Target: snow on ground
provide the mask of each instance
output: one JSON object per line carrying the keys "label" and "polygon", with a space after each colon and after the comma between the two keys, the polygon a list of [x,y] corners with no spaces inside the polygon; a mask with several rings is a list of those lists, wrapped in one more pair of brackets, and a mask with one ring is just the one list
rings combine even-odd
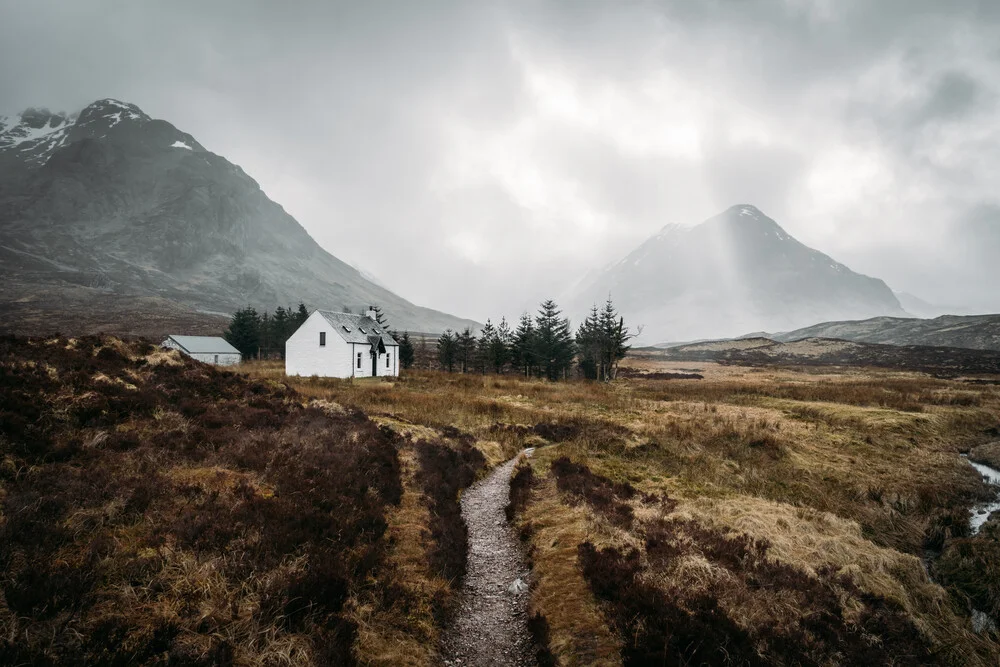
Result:
{"label": "snow on ground", "polygon": [[193,148],[184,142],[179,140],[170,145],[175,148],[182,148],[193,151]]}

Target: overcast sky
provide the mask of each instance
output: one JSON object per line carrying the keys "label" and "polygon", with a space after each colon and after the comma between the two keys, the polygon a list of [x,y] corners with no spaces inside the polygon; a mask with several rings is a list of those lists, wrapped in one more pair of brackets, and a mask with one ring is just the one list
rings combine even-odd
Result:
{"label": "overcast sky", "polygon": [[658,2],[325,2],[305,3],[0,0],[0,112],[15,113],[31,105],[72,112],[103,96],[126,100],[194,135],[205,147],[242,166],[331,253],[372,273],[393,290],[418,303],[474,318],[517,313],[548,295],[559,297],[587,270],[615,261],[667,223],[694,224],[736,203],[754,203],[802,241],[861,271],[932,302],[1000,309],[1000,114],[1000,2],[905,0],[734,0]]}

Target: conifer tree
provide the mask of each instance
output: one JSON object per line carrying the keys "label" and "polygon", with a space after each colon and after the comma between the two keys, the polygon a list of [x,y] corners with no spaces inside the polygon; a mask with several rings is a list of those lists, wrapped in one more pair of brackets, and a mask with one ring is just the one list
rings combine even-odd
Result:
{"label": "conifer tree", "polygon": [[259,340],[258,342],[259,348],[266,355],[270,354],[271,349],[274,344],[273,327],[270,315],[266,310],[260,314],[258,327],[259,333]]}
{"label": "conifer tree", "polygon": [[380,325],[381,328],[385,330],[388,329],[388,321],[380,306],[375,305],[371,307],[375,314],[375,318],[376,323]]}
{"label": "conifer tree", "polygon": [[585,377],[605,381],[615,378],[619,361],[624,358],[630,348],[628,341],[637,335],[625,327],[623,318],[618,314],[610,297],[601,310],[595,305],[578,330],[576,336],[580,367]]}
{"label": "conifer tree", "polygon": [[561,311],[552,299],[542,303],[535,319],[536,330],[534,352],[542,374],[551,381],[566,377],[576,354],[575,345],[568,320],[561,317]]}
{"label": "conifer tree", "polygon": [[534,323],[529,313],[523,313],[519,321],[517,329],[512,334],[511,354],[513,362],[520,372],[526,377],[532,375],[536,366],[535,353],[535,332]]}
{"label": "conifer tree", "polygon": [[496,373],[503,373],[506,366],[509,363],[511,356],[512,334],[505,317],[502,317],[497,329],[490,348],[490,361]]}
{"label": "conifer tree", "polygon": [[485,373],[493,368],[492,355],[497,333],[490,319],[487,319],[486,323],[481,331],[477,346],[476,363],[476,370],[482,373]]}
{"label": "conifer tree", "polygon": [[281,358],[285,359],[285,343],[294,331],[291,326],[290,309],[286,310],[283,306],[277,306],[271,319],[271,327],[273,344],[279,348]]}
{"label": "conifer tree", "polygon": [[410,369],[414,363],[415,353],[414,347],[410,339],[408,331],[404,331],[402,335],[398,340],[399,344],[399,360],[403,369]]}
{"label": "conifer tree", "polygon": [[455,362],[457,353],[457,345],[456,336],[451,329],[447,329],[439,338],[437,344],[437,349],[438,359],[441,366],[449,372],[453,372]]}
{"label": "conifer tree", "polygon": [[476,352],[476,337],[474,336],[470,327],[466,327],[458,336],[456,342],[456,348],[457,360],[461,365],[463,373],[467,373],[470,368],[474,367]]}
{"label": "conifer tree", "polygon": [[224,338],[238,350],[240,351],[244,359],[250,359],[258,352],[260,341],[260,318],[256,310],[251,305],[233,312],[228,329],[224,334]]}
{"label": "conifer tree", "polygon": [[604,343],[601,362],[602,366],[600,379],[606,380],[615,379],[619,361],[624,358],[630,348],[628,341],[641,333],[641,328],[635,332],[631,332],[624,324],[624,319],[617,312],[609,295],[603,310],[601,311],[599,324]]}
{"label": "conifer tree", "polygon": [[590,379],[595,379],[599,377],[603,347],[600,326],[600,316],[596,304],[595,304],[586,318],[581,324],[576,335],[576,341],[580,359],[579,364],[585,378]]}
{"label": "conifer tree", "polygon": [[310,314],[305,304],[301,302],[300,303],[297,310],[292,318],[293,325],[289,334],[290,335],[303,324],[308,318]]}

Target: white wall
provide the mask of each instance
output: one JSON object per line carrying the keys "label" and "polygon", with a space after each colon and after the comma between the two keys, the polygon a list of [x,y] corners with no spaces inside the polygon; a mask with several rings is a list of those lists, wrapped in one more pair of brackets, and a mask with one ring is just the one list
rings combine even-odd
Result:
{"label": "white wall", "polygon": [[208,354],[189,354],[171,339],[167,338],[161,344],[161,346],[177,350],[190,357],[208,364],[223,366],[238,365],[242,359],[240,354],[236,353]]}
{"label": "white wall", "polygon": [[[371,346],[367,344],[354,344],[352,354],[353,372],[355,377],[371,377],[372,363],[371,356]],[[398,376],[399,372],[398,359],[398,346],[386,346],[386,352],[378,355],[376,374],[378,377],[389,376]],[[362,353],[361,369],[357,368],[357,352]],[[387,367],[387,355],[389,355],[389,359]]]}
{"label": "white wall", "polygon": [[[352,346],[345,341],[319,312],[314,312],[306,321],[286,342],[286,376],[311,376],[348,378],[352,376],[351,354]],[[326,332],[326,346],[319,346],[319,332]]]}
{"label": "white wall", "polygon": [[238,365],[241,361],[241,354],[227,354],[223,353],[218,355],[212,354],[193,354],[187,355],[193,358],[208,364],[223,366]]}
{"label": "white wall", "polygon": [[[364,343],[347,343],[319,312],[314,312],[298,330],[286,341],[286,376],[310,376],[347,378],[352,377],[371,377],[372,365],[370,344]],[[380,354],[378,359],[377,376],[397,376],[399,372],[398,346],[387,346],[386,350],[390,356],[388,368],[386,364],[386,354]],[[320,331],[326,332],[326,345],[322,347],[318,344]],[[361,367],[357,367],[357,353],[362,354]]]}

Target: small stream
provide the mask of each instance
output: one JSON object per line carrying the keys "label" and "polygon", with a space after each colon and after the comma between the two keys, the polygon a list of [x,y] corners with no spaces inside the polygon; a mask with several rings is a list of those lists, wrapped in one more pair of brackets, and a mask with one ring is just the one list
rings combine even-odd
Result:
{"label": "small stream", "polygon": [[970,522],[970,528],[973,535],[976,534],[989,518],[992,512],[996,511],[1000,511],[1000,471],[984,464],[975,462],[969,459],[966,455],[962,455],[965,460],[979,472],[986,480],[990,484],[997,488],[997,494],[993,501],[982,503],[973,507]]}

